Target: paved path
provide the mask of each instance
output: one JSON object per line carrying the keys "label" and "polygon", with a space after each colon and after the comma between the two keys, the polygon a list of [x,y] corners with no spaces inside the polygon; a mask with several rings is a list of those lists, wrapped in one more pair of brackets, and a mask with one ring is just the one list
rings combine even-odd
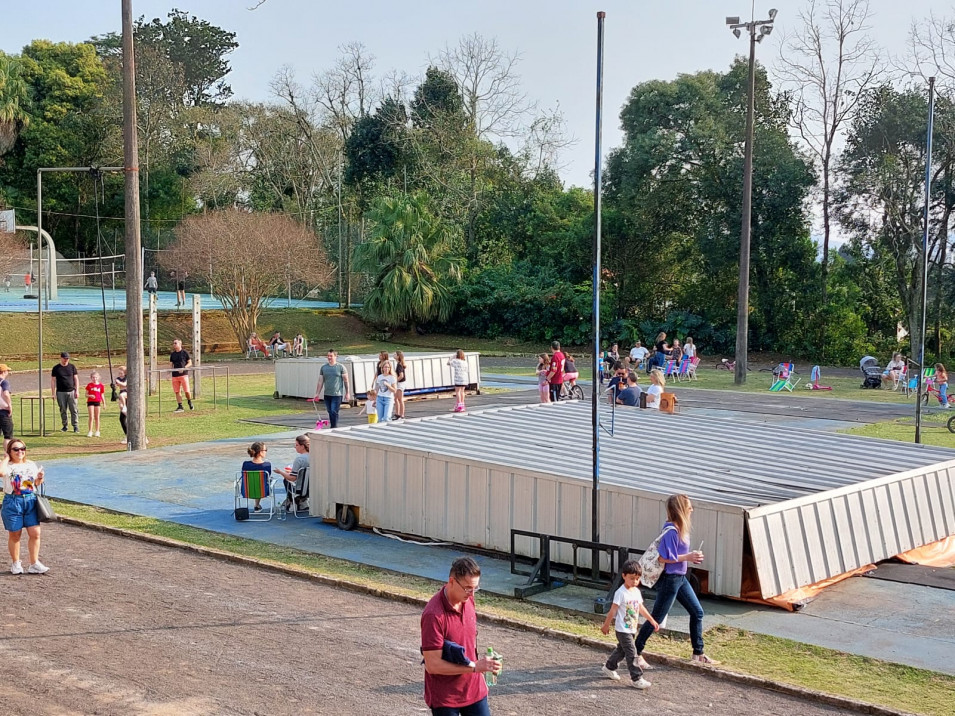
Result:
{"label": "paved path", "polygon": [[[300,579],[66,525],[44,526],[43,558],[52,570],[44,577],[0,575],[3,593],[18,595],[5,609],[0,642],[0,699],[5,714],[70,715],[74,714],[199,716],[225,714],[425,714],[419,652],[420,607],[319,585]],[[739,686],[701,673],[663,667],[647,673],[655,685],[640,693],[598,676],[605,652],[482,623],[479,646],[491,645],[506,657],[506,670],[491,699],[496,714],[668,714],[731,713],[737,716],[798,713],[804,716],[839,713],[830,709],[757,688]]]}

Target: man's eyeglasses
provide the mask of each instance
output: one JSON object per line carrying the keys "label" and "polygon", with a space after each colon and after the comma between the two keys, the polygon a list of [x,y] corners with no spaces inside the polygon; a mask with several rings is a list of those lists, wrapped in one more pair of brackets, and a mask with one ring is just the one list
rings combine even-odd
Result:
{"label": "man's eyeglasses", "polygon": [[480,590],[480,587],[469,587],[460,582],[456,577],[455,580],[461,589],[467,594],[473,594]]}

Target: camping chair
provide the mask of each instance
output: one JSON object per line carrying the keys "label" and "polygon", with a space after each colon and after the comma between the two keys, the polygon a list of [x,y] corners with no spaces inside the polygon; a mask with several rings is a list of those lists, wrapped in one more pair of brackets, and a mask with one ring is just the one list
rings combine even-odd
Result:
{"label": "camping chair", "polygon": [[794,363],[780,363],[773,372],[774,379],[769,389],[772,392],[780,392],[784,390],[792,392],[802,378],[797,378],[793,381]]}
{"label": "camping chair", "polygon": [[[899,376],[897,384],[894,386],[894,390],[900,390],[907,395],[908,371],[908,365],[905,363],[899,371]],[[885,381],[891,379],[890,371],[887,370],[884,374]]]}
{"label": "camping chair", "polygon": [[308,340],[303,336],[302,343],[298,353],[295,351],[294,344],[294,338],[292,343],[293,347],[292,351],[293,353],[293,357],[308,357]]}
{"label": "camping chair", "polygon": [[305,518],[310,516],[308,503],[305,507],[298,507],[298,499],[308,500],[309,494],[309,467],[307,466],[299,471],[295,482],[290,484],[292,489],[287,493],[290,503],[288,510],[296,518]]}
{"label": "camping chair", "polygon": [[677,362],[674,360],[667,360],[662,368],[665,377],[675,375],[678,369]]}
{"label": "camping chair", "polygon": [[685,356],[681,361],[676,373],[678,381],[689,380],[690,378],[690,371],[691,359]]}
{"label": "camping chair", "polygon": [[[934,367],[928,367],[923,370],[922,375],[923,383],[923,387],[926,391],[930,385],[934,382],[935,372],[936,372]],[[908,379],[903,390],[905,395],[908,396],[918,391],[918,376],[917,375]]]}
{"label": "camping chair", "polygon": [[690,361],[687,370],[687,377],[690,379],[697,380],[696,370],[701,361],[701,360],[698,356],[694,356]]}
{"label": "camping chair", "polygon": [[[269,521],[278,512],[275,494],[277,480],[265,471],[243,471],[238,473],[234,486],[235,494],[234,498],[235,506],[234,514],[236,519],[240,521]],[[254,512],[250,504],[259,498],[262,509],[260,512]]]}

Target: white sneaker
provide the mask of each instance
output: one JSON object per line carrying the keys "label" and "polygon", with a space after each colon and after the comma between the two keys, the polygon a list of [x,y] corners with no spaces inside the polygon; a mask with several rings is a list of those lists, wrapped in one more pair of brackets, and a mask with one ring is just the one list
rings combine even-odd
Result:
{"label": "white sneaker", "polygon": [[93,437],[93,433],[94,432],[90,431],[87,433],[87,437],[89,438]]}
{"label": "white sneaker", "polygon": [[100,437],[100,431],[96,431],[94,434],[95,437]]}
{"label": "white sneaker", "polygon": [[606,677],[612,680],[619,681],[621,677],[615,670],[611,670],[604,664],[601,669],[602,674]]}
{"label": "white sneaker", "polygon": [[37,561],[29,566],[27,569],[27,573],[32,574],[43,574],[49,571],[49,568],[42,564],[41,562]]}
{"label": "white sneaker", "polygon": [[707,665],[718,665],[722,663],[709,657],[705,654],[701,654],[697,655],[695,653],[692,657],[691,661],[697,663]]}
{"label": "white sneaker", "polygon": [[23,574],[24,571],[22,565],[22,561],[16,561],[11,564],[10,572],[15,575]]}
{"label": "white sneaker", "polygon": [[641,656],[643,655],[638,655],[635,663],[643,670],[647,670],[654,668]]}
{"label": "white sneaker", "polygon": [[639,680],[631,681],[629,685],[634,688],[641,690],[647,689],[651,686],[651,682],[642,677]]}

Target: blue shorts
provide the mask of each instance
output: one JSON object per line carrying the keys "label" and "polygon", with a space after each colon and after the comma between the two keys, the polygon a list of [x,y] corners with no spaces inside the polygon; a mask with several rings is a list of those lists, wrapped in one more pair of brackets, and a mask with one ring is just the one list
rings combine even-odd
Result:
{"label": "blue shorts", "polygon": [[10,532],[17,532],[26,527],[36,527],[39,523],[35,494],[30,493],[23,495],[6,494],[0,508],[0,515],[5,529]]}

